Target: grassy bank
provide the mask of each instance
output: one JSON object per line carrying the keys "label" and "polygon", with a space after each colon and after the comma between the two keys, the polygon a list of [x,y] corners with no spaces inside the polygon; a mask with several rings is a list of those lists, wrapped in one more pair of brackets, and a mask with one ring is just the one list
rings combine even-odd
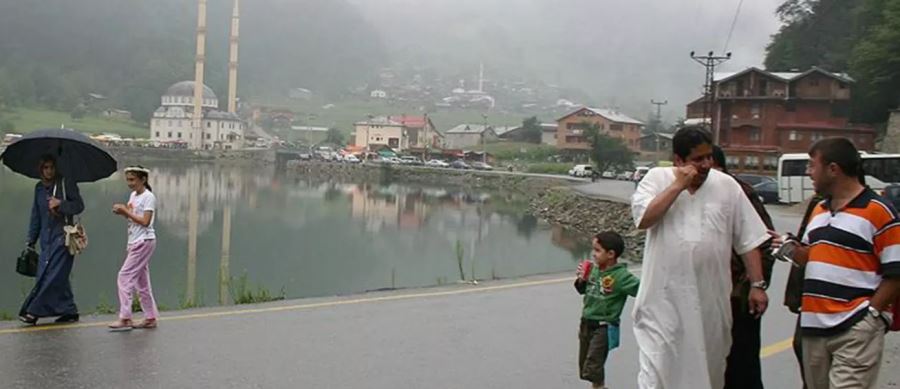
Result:
{"label": "grassy bank", "polygon": [[116,133],[123,137],[138,138],[149,138],[149,129],[141,126],[134,122],[115,120],[101,117],[89,116],[76,120],[71,118],[69,113],[35,108],[15,108],[2,113],[4,119],[10,120],[15,126],[14,133],[27,133],[38,129],[51,128],[59,128],[63,126],[87,133]]}

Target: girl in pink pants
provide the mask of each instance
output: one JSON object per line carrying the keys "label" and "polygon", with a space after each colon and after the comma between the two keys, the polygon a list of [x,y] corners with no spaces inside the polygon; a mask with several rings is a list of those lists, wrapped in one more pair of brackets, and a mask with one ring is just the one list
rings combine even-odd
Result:
{"label": "girl in pink pants", "polygon": [[[156,199],[148,182],[149,170],[139,166],[125,168],[126,185],[132,190],[128,204],[114,204],[113,212],[128,219],[128,238],[127,255],[118,275],[119,319],[108,326],[113,330],[129,330],[133,328],[150,329],[157,327],[158,310],[152,292],[149,271],[150,260],[156,246],[156,237],[153,225]],[[144,321],[138,324],[132,323],[132,298],[135,291],[139,294],[140,305],[145,317]]]}

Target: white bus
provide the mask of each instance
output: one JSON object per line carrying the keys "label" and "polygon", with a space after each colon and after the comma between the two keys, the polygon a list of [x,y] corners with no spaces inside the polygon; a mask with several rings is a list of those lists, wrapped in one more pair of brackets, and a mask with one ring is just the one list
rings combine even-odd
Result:
{"label": "white bus", "polygon": [[[814,189],[811,180],[806,173],[809,157],[805,152],[795,154],[783,154],[779,159],[777,174],[777,179],[780,201],[786,203],[798,203],[810,198],[814,195]],[[879,193],[888,185],[900,183],[900,154],[873,154],[862,152],[863,168],[865,175],[865,183],[874,190]]]}

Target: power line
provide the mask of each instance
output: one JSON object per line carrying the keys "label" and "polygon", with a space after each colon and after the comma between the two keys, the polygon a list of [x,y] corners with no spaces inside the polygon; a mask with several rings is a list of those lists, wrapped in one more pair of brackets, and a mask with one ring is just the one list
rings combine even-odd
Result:
{"label": "power line", "polygon": [[733,19],[729,31],[723,50],[723,52],[727,52],[735,27],[739,17],[744,0],[740,0],[738,5]]}

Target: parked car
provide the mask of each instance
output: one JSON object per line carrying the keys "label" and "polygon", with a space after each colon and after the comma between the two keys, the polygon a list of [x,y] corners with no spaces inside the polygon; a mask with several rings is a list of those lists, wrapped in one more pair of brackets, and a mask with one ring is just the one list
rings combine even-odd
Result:
{"label": "parked car", "polygon": [[482,162],[472,162],[471,167],[477,170],[493,170],[492,166]]}
{"label": "parked car", "polygon": [[456,160],[451,163],[450,166],[455,169],[471,169],[471,166],[469,165],[465,162],[461,160]]}
{"label": "parked car", "polygon": [[736,174],[735,177],[748,184],[755,187],[755,186],[765,182],[775,183],[777,187],[776,180],[772,177],[760,175],[750,174]]}
{"label": "parked car", "polygon": [[618,180],[622,180],[626,181],[631,180],[634,175],[634,172],[630,171],[623,171],[616,175],[616,179]]}
{"label": "parked car", "polygon": [[591,165],[579,164],[581,165],[576,165],[571,169],[569,170],[568,174],[573,177],[589,177],[593,174],[593,170]]}
{"label": "parked car", "polygon": [[307,161],[311,160],[311,155],[308,153],[301,153],[297,155],[300,160]]}
{"label": "parked car", "polygon": [[404,156],[400,158],[402,164],[409,165],[422,165],[422,163],[421,159],[415,156]]}
{"label": "parked car", "polygon": [[354,155],[350,154],[347,154],[343,159],[344,162],[349,163],[353,163],[353,164],[361,162],[359,158]]}
{"label": "parked car", "polygon": [[895,209],[900,209],[900,185],[895,184],[886,186],[881,195],[887,200],[891,202]]}
{"label": "parked car", "polygon": [[434,159],[427,161],[425,164],[426,166],[442,168],[447,168],[451,165],[443,161],[435,159]]}
{"label": "parked car", "polygon": [[776,204],[780,202],[777,184],[774,180],[770,181],[764,180],[753,187],[759,197],[760,201],[765,204]]}
{"label": "parked car", "polygon": [[604,171],[601,176],[602,178],[607,179],[614,179],[616,176],[615,172],[611,171]]}

